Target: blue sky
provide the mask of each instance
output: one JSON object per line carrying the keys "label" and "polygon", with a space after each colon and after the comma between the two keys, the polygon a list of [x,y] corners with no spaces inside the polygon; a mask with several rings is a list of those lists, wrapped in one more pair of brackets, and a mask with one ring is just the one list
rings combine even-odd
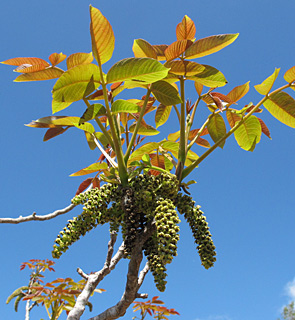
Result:
{"label": "blue sky", "polygon": [[[240,150],[232,136],[223,149],[217,150],[191,175],[198,183],[189,190],[206,215],[217,250],[217,261],[213,269],[207,270],[202,268],[188,227],[182,222],[178,256],[168,268],[168,287],[160,296],[167,306],[175,308],[182,316],[171,317],[188,320],[246,320],[277,319],[283,305],[295,298],[294,239],[295,131],[279,122],[264,110],[262,117],[270,129],[272,140],[263,137],[253,153]],[[90,4],[101,10],[113,26],[116,39],[116,46],[112,60],[105,65],[105,72],[117,60],[132,56],[133,39],[142,38],[153,44],[172,43],[176,38],[174,29],[186,13],[196,23],[197,38],[224,33],[241,33],[236,42],[219,52],[198,61],[216,67],[224,73],[229,83],[220,92],[227,93],[234,87],[250,80],[251,90],[240,102],[241,107],[250,102],[256,103],[261,98],[252,86],[260,83],[278,67],[282,69],[275,86],[284,85],[283,73],[294,65],[294,17],[295,3],[289,0],[275,1],[198,1],[142,1],[94,1]],[[24,124],[50,114],[52,81],[33,83],[12,83],[16,76],[11,67],[0,65],[1,140],[1,217],[16,217],[33,213],[45,214],[68,205],[82,179],[68,177],[74,172],[96,161],[100,153],[88,149],[82,133],[73,131],[47,142],[42,142],[44,131],[25,127]],[[76,0],[26,1],[15,0],[2,3],[0,15],[1,41],[0,60],[23,56],[34,56],[46,59],[53,52],[62,52],[68,55],[75,52],[91,52],[89,29],[89,2]],[[3,319],[24,319],[24,304],[16,314],[12,305],[5,305],[6,298],[17,287],[26,284],[28,273],[19,271],[19,264],[33,258],[40,259],[51,258],[51,248],[57,234],[71,217],[80,213],[81,207],[65,215],[47,222],[36,222],[17,225],[1,225],[0,242],[2,248],[0,310]],[[108,227],[99,227],[73,246],[56,264],[56,274],[50,274],[48,280],[68,276],[80,280],[75,270],[80,266],[86,273],[101,268],[105,257],[108,238]],[[123,294],[126,260],[99,285],[108,291],[93,298],[94,309],[92,317],[116,302]],[[152,277],[148,275],[141,291],[146,292],[152,297],[159,294],[154,285]],[[82,114],[84,106],[76,103],[65,114]],[[39,309],[32,312],[32,319],[47,318]],[[193,100],[197,95],[189,88],[186,95]],[[123,319],[131,319],[134,313],[129,310]],[[164,136],[168,131],[170,126],[163,126]],[[84,320],[91,315],[85,313]]]}

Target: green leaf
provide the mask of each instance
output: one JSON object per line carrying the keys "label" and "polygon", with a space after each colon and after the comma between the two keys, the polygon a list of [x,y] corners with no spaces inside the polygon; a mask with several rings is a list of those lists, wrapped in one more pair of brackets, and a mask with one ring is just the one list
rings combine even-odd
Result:
{"label": "green leaf", "polygon": [[[215,143],[226,134],[226,126],[222,116],[218,114],[213,114],[213,115],[210,119],[207,125],[207,128],[209,132],[210,136]],[[225,141],[223,141],[220,145],[219,143],[219,147],[223,148]]]}
{"label": "green leaf", "polygon": [[108,139],[105,136],[102,132],[95,132],[94,134],[97,139],[101,142],[104,147],[106,147],[109,143]]}
{"label": "green leaf", "polygon": [[157,109],[156,111],[155,118],[156,128],[157,128],[165,123],[168,119],[171,112],[172,106],[168,106],[161,104],[160,104]]}
{"label": "green leaf", "polygon": [[193,76],[197,74],[201,73],[205,70],[204,66],[198,63],[190,61],[174,60],[176,61],[170,61],[165,63],[164,66],[170,69],[169,73],[172,73],[177,75],[188,76]]}
{"label": "green leaf", "polygon": [[104,115],[106,114],[106,110],[104,106],[101,104],[92,104],[94,105],[89,106],[86,110],[81,117],[81,119],[79,123],[81,124],[88,121],[93,119],[98,116]]}
{"label": "green leaf", "polygon": [[169,141],[173,141],[175,142],[180,136],[180,131],[177,131],[177,132],[169,134],[167,138],[168,138]]}
{"label": "green leaf", "polygon": [[134,42],[132,49],[136,58],[140,58],[147,57],[155,59],[157,59],[157,53],[151,44],[150,44],[146,41],[142,39],[135,39]]}
{"label": "green leaf", "polygon": [[85,133],[84,131],[85,135],[88,145],[91,150],[95,150],[96,148],[97,147],[95,142],[94,139],[93,135],[88,132],[85,131]]}
{"label": "green leaf", "polygon": [[85,65],[80,65],[72,68],[64,73],[57,81],[53,88],[53,100],[61,102],[72,102],[77,101],[83,98],[88,95],[96,89],[100,84],[100,75],[98,66],[91,64],[87,64]]}
{"label": "green leaf", "polygon": [[[140,126],[137,133],[141,135],[151,136],[159,134],[160,132],[153,127],[149,125],[140,125]],[[132,124],[129,128],[129,131],[132,132],[134,131],[136,124]]]}
{"label": "green leaf", "polygon": [[191,59],[199,58],[216,52],[222,49],[230,44],[235,41],[239,34],[238,33],[236,34],[226,34],[216,35],[197,40],[185,51],[185,57]]}
{"label": "green leaf", "polygon": [[55,79],[61,77],[64,73],[64,71],[58,68],[52,67],[47,67],[49,68],[40,71],[29,73],[22,74],[15,79],[14,82],[34,81],[38,81]]}
{"label": "green leaf", "polygon": [[291,83],[295,81],[295,66],[286,71],[286,73],[284,75],[284,79],[289,83]]}
{"label": "green leaf", "polygon": [[90,29],[92,44],[92,48],[93,54],[96,60],[101,64],[106,62],[111,59],[114,49],[115,39],[113,31],[111,26],[107,19],[105,18],[99,10],[91,6],[90,7],[90,16],[91,20]]}
{"label": "green leaf", "polygon": [[278,120],[283,123],[293,128],[295,128],[295,101],[288,93],[284,92],[277,92],[277,93],[270,95],[269,99],[267,99],[264,103],[265,108]]}
{"label": "green leaf", "polygon": [[72,102],[63,102],[52,100],[52,112],[53,114],[59,111],[63,110],[72,104]]}
{"label": "green leaf", "polygon": [[255,147],[256,144],[260,141],[261,133],[262,133],[261,126],[259,121],[256,117],[252,115],[244,121],[241,125],[234,133],[235,138],[239,146],[243,149],[247,151],[253,151]]}
{"label": "green leaf", "polygon": [[120,99],[115,101],[114,102],[111,107],[111,110],[113,114],[116,114],[121,112],[128,113],[136,113],[140,112],[141,108],[137,105],[131,102],[124,100]]}
{"label": "green leaf", "polygon": [[224,76],[220,71],[213,67],[208,65],[202,65],[206,68],[205,69],[204,71],[194,76],[188,76],[187,79],[190,79],[195,81],[205,86],[210,87],[219,87],[223,86],[228,83]]}
{"label": "green leaf", "polygon": [[165,68],[161,63],[156,60],[149,58],[128,58],[120,61],[113,65],[107,74],[107,82],[111,83],[129,80],[136,81],[146,84],[152,83],[160,80],[166,77],[168,73],[169,69]]}
{"label": "green leaf", "polygon": [[266,79],[259,85],[255,85],[254,87],[258,93],[262,94],[263,95],[267,95],[271,89],[279,73],[280,69],[281,68],[276,68],[273,74]]}
{"label": "green leaf", "polygon": [[161,80],[154,83],[153,83],[151,87],[152,93],[159,102],[167,106],[169,106],[181,103],[181,99],[179,95],[178,90],[171,84],[165,81]]}
{"label": "green leaf", "polygon": [[137,160],[141,160],[143,155],[145,154],[149,154],[152,151],[156,149],[158,149],[159,143],[154,142],[150,142],[148,143],[147,143],[142,146],[134,151],[130,156],[128,160],[128,165],[130,165],[130,163]]}
{"label": "green leaf", "polygon": [[80,176],[92,173],[105,169],[109,168],[108,167],[107,163],[103,162],[104,163],[95,163],[72,174],[69,176]]}

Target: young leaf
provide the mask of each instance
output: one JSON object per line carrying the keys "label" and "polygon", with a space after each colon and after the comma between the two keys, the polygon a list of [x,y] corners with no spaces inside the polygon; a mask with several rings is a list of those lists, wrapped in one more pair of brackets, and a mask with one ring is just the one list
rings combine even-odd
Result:
{"label": "young leaf", "polygon": [[142,39],[136,39],[134,41],[132,49],[134,53],[134,56],[137,58],[149,57],[150,58],[157,59],[157,53],[153,46],[146,41]]}
{"label": "young leaf", "polygon": [[51,128],[48,129],[45,134],[43,138],[43,141],[47,141],[59,135],[64,133],[69,127],[64,128],[60,126],[59,127]]}
{"label": "young leaf", "polygon": [[193,76],[197,74],[201,73],[205,70],[204,66],[195,62],[189,61],[176,60],[174,61],[169,61],[164,64],[165,67],[170,68],[169,74],[170,73],[172,73],[177,75],[188,76]]}
{"label": "young leaf", "polygon": [[161,104],[160,104],[157,109],[156,111],[155,118],[156,128],[157,128],[165,123],[168,119],[171,112],[172,106],[168,106]]}
{"label": "young leaf", "polygon": [[90,7],[90,14],[91,20],[90,29],[92,44],[92,48],[93,54],[98,63],[102,64],[106,62],[111,59],[114,49],[115,38],[113,32],[112,28],[110,24],[107,19],[103,16],[99,10],[91,6]]}
{"label": "young leaf", "polygon": [[258,118],[257,118],[259,121],[261,126],[262,132],[263,133],[270,139],[272,139],[270,133],[269,129],[268,128],[262,119]]}
{"label": "young leaf", "polygon": [[179,95],[178,91],[174,86],[167,82],[163,80],[161,80],[152,84],[151,88],[152,92],[152,93],[159,102],[167,106],[169,106],[181,103],[181,99]]}
{"label": "young leaf", "polygon": [[164,53],[167,61],[173,60],[181,55],[185,52],[185,50],[191,46],[193,42],[190,40],[179,40],[175,42],[174,42],[166,48],[165,52]]}
{"label": "young leaf", "polygon": [[181,23],[178,24],[176,28],[176,32],[177,40],[184,40],[186,39],[191,40],[193,41],[195,37],[196,29],[194,22],[186,15],[185,15]]}
{"label": "young leaf", "polygon": [[103,169],[107,169],[108,167],[107,163],[103,162],[104,163],[94,163],[89,166],[78,171],[70,175],[71,176],[79,176],[88,174],[103,170]]}
{"label": "young leaf", "polygon": [[96,89],[100,84],[100,75],[98,66],[91,64],[81,65],[72,68],[64,73],[57,81],[54,86],[52,91],[53,95],[53,100],[63,102],[70,102],[77,101],[88,95]]}
{"label": "young leaf", "polygon": [[146,144],[145,144],[134,151],[130,156],[128,160],[128,165],[130,165],[130,163],[137,160],[141,160],[143,155],[146,154],[148,154],[154,150],[158,148],[159,144],[159,143],[154,142],[150,142]]}
{"label": "young leaf", "polygon": [[104,106],[101,104],[94,104],[90,106],[89,106],[86,110],[81,117],[80,124],[93,119],[98,116],[104,115],[106,114],[106,110]]}
{"label": "young leaf", "polygon": [[129,80],[137,81],[143,84],[147,84],[155,82],[160,80],[166,77],[168,73],[169,69],[165,67],[159,62],[153,59],[149,58],[128,58],[120,61],[113,65],[107,74],[107,82],[111,83]]}
{"label": "young leaf", "polygon": [[[150,125],[145,124],[141,124],[138,130],[138,134],[146,136],[151,136],[159,134],[160,132]],[[132,132],[134,131],[136,124],[132,124],[129,128],[129,131]]]}
{"label": "young leaf", "polygon": [[206,65],[202,65],[206,68],[205,69],[204,71],[193,76],[188,76],[187,79],[190,79],[195,81],[202,85],[213,88],[218,87],[224,86],[227,82],[227,81],[222,73],[214,67]]}
{"label": "young leaf", "polygon": [[19,76],[14,80],[15,82],[34,81],[48,80],[58,78],[62,76],[64,72],[61,69],[53,67],[49,67],[49,68],[39,71],[30,73],[25,73]]}
{"label": "young leaf", "polygon": [[185,57],[191,59],[199,58],[216,52],[222,49],[235,41],[239,34],[235,34],[226,34],[216,35],[197,40],[185,51]]}
{"label": "young leaf", "polygon": [[158,61],[162,61],[166,60],[165,53],[164,53],[168,46],[169,45],[152,45],[152,46],[156,52],[157,54],[157,59]]}
{"label": "young leaf", "polygon": [[278,92],[276,93],[271,95],[264,103],[265,108],[278,120],[283,123],[293,128],[295,128],[295,101],[288,93],[284,92]]}
{"label": "young leaf", "polygon": [[248,82],[244,84],[236,87],[230,91],[227,95],[227,97],[233,102],[229,104],[231,105],[233,103],[237,102],[239,100],[248,93],[249,89],[249,82]]}
{"label": "young leaf", "polygon": [[199,96],[201,96],[203,89],[203,85],[200,83],[196,81],[195,80],[194,85],[196,90]]}
{"label": "young leaf", "polygon": [[[295,66],[286,71],[286,73],[284,75],[284,79],[289,83],[294,83],[295,79]],[[294,90],[295,90],[294,86],[290,87]]]}
{"label": "young leaf", "polygon": [[254,116],[251,116],[245,120],[242,124],[234,133],[235,138],[239,146],[243,149],[247,151],[253,151],[255,147],[255,146],[260,140],[261,135],[262,131],[260,123],[258,119]]}
{"label": "young leaf", "polygon": [[[213,115],[210,119],[207,125],[207,128],[209,132],[210,136],[215,143],[222,137],[226,134],[226,128],[225,123],[221,115],[217,114],[213,114]],[[223,141],[220,145],[219,143],[219,147],[223,148],[225,141]]]}
{"label": "young leaf", "polygon": [[79,195],[81,193],[85,190],[91,185],[93,178],[88,178],[84,180],[79,186],[77,190],[75,195]]}
{"label": "young leaf", "polygon": [[111,110],[113,114],[116,114],[121,112],[126,113],[136,113],[140,112],[141,108],[137,105],[131,102],[124,100],[120,99],[115,101],[114,102],[111,107]]}
{"label": "young leaf", "polygon": [[[153,154],[149,154],[151,164],[156,167],[158,167],[164,169],[165,169],[165,157],[163,155]],[[160,173],[159,171],[155,170],[150,170],[150,173],[153,175],[159,175]]]}
{"label": "young leaf", "polygon": [[20,66],[19,65],[16,69],[12,70],[15,72],[24,73],[30,73],[40,71],[46,69],[46,66],[42,64],[36,64],[32,66],[33,65],[28,64],[24,64]]}
{"label": "young leaf", "polygon": [[235,123],[241,120],[242,116],[236,113],[229,111],[227,111],[226,114],[227,119],[229,124],[231,128],[234,127]]}
{"label": "young leaf", "polygon": [[93,56],[91,51],[90,53],[75,53],[71,55],[67,58],[67,69],[73,68],[74,67],[78,65],[90,64],[93,60]]}
{"label": "young leaf", "polygon": [[54,66],[58,64],[64,60],[66,59],[66,55],[62,53],[52,53],[49,57],[50,63],[51,61],[52,66]]}
{"label": "young leaf", "polygon": [[50,65],[48,62],[40,58],[30,57],[21,57],[17,58],[14,58],[6,60],[0,63],[4,64],[16,66],[20,66],[26,64],[33,66],[34,65],[44,65],[45,67],[49,67]]}
{"label": "young leaf", "polygon": [[258,93],[262,94],[263,95],[267,95],[271,89],[279,73],[280,69],[281,68],[276,68],[273,74],[266,79],[259,85],[255,85],[254,87]]}

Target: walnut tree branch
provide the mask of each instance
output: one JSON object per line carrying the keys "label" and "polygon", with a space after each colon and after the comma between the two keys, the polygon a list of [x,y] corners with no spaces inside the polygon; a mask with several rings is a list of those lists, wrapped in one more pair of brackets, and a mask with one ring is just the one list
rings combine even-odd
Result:
{"label": "walnut tree branch", "polygon": [[17,224],[24,222],[33,221],[44,221],[52,219],[58,216],[66,213],[70,211],[76,207],[76,205],[72,204],[63,209],[57,210],[49,214],[45,215],[37,215],[36,212],[34,212],[30,215],[23,217],[24,216],[20,216],[17,218],[0,218],[0,223],[4,223]]}

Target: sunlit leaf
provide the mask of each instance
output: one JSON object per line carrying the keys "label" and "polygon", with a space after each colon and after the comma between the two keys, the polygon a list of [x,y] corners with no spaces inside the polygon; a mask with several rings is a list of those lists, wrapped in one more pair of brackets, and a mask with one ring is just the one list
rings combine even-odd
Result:
{"label": "sunlit leaf", "polygon": [[196,90],[199,96],[201,96],[203,88],[203,85],[200,83],[196,81],[195,80],[194,85]]}
{"label": "sunlit leaf", "polygon": [[[249,82],[248,82],[244,84],[236,87],[230,91],[227,95],[228,98],[234,103],[241,99],[244,96],[248,93],[249,89]],[[232,104],[231,102],[230,104]]]}
{"label": "sunlit leaf", "polygon": [[170,68],[169,74],[170,73],[172,73],[178,75],[188,76],[192,76],[201,73],[205,70],[204,66],[195,62],[189,61],[176,60],[174,61],[169,61],[165,63],[165,67]]}
{"label": "sunlit leaf", "polygon": [[172,106],[168,106],[161,104],[160,104],[157,109],[156,111],[155,118],[156,128],[157,128],[165,123],[168,119],[171,112]]}
{"label": "sunlit leaf", "polygon": [[[210,119],[207,125],[207,128],[209,132],[210,136],[215,143],[226,134],[226,126],[222,116],[218,114],[213,114],[213,115]],[[225,141],[224,141],[218,145],[219,147],[223,148]]]}
{"label": "sunlit leaf", "polygon": [[222,73],[214,67],[206,65],[202,65],[206,68],[205,69],[204,71],[194,76],[188,76],[187,78],[195,81],[205,86],[210,87],[219,87],[224,86],[227,82],[227,81]]}
{"label": "sunlit leaf", "polygon": [[157,53],[151,44],[149,44],[146,40],[140,39],[139,39],[134,40],[134,41],[132,49],[134,53],[134,56],[138,58],[148,57],[150,58],[157,59]]}
{"label": "sunlit leaf", "polygon": [[94,104],[90,106],[86,109],[86,110],[81,117],[80,123],[84,123],[85,122],[93,119],[98,116],[104,115],[106,114],[106,110],[104,106],[101,104]]}
{"label": "sunlit leaf", "polygon": [[107,169],[108,167],[107,163],[103,162],[104,163],[94,163],[89,166],[78,171],[70,175],[71,176],[80,176],[92,173],[103,170],[103,169]]}
{"label": "sunlit leaf", "polygon": [[100,141],[102,145],[106,147],[109,143],[108,139],[107,139],[103,133],[99,132],[95,132],[94,134],[96,138]]}
{"label": "sunlit leaf", "polygon": [[120,99],[115,101],[114,102],[111,107],[111,109],[112,113],[116,114],[121,112],[128,113],[135,113],[140,112],[141,108],[138,105],[131,102],[124,100]]}
{"label": "sunlit leaf", "polygon": [[[159,134],[160,132],[150,125],[143,125],[141,124],[138,130],[138,134],[146,136],[151,136]],[[132,124],[129,128],[129,131],[132,132],[134,131],[136,124]]]}
{"label": "sunlit leaf", "polygon": [[186,15],[185,15],[181,23],[178,24],[176,28],[176,32],[177,40],[182,40],[186,39],[190,40],[194,40],[196,31],[196,28],[194,22]]}
{"label": "sunlit leaf", "polygon": [[62,76],[64,72],[60,69],[55,67],[49,67],[49,68],[39,71],[30,73],[26,73],[22,74],[15,79],[14,81],[16,82],[31,81],[35,81],[48,80],[58,78]]}
{"label": "sunlit leaf", "polygon": [[102,64],[108,61],[112,56],[114,49],[115,38],[113,32],[111,25],[108,21],[97,8],[90,6],[90,14],[91,20],[90,29],[92,44],[92,48],[93,54],[96,60]]}
{"label": "sunlit leaf", "polygon": [[65,60],[67,56],[65,54],[61,53],[52,53],[49,57],[50,63],[51,61],[52,66],[54,66]]}
{"label": "sunlit leaf", "polygon": [[45,65],[41,64],[29,65],[31,64],[24,64],[17,67],[17,68],[13,70],[14,72],[25,73],[30,73],[39,71],[43,70],[47,68]]}
{"label": "sunlit leaf", "polygon": [[262,132],[263,133],[270,139],[272,139],[270,133],[269,129],[266,125],[262,119],[258,118],[257,118],[259,121],[261,126]]}
{"label": "sunlit leaf", "polygon": [[295,128],[295,101],[288,93],[284,92],[278,92],[276,93],[271,95],[264,103],[265,108],[278,120],[283,123],[293,128]]}
{"label": "sunlit leaf", "polygon": [[85,135],[88,145],[90,149],[91,150],[95,150],[96,148],[97,147],[95,142],[94,139],[93,135],[88,132],[85,131],[85,133],[84,131]]}
{"label": "sunlit leaf", "polygon": [[50,65],[48,62],[40,58],[30,57],[17,57],[19,58],[14,58],[6,60],[0,63],[4,64],[16,66],[20,66],[24,64],[35,65],[44,65],[45,67],[49,67]]}
{"label": "sunlit leaf", "polygon": [[267,95],[270,91],[279,73],[280,69],[281,68],[276,68],[273,74],[266,79],[260,84],[259,85],[255,85],[254,87],[258,93],[262,94],[263,95]]}
{"label": "sunlit leaf", "polygon": [[295,66],[293,66],[293,67],[286,71],[286,73],[284,75],[284,79],[289,83],[291,83],[295,81]]}
{"label": "sunlit leaf", "polygon": [[260,123],[256,116],[251,116],[242,122],[241,126],[234,132],[234,134],[235,138],[239,146],[243,149],[247,151],[253,151],[255,147],[255,146],[260,140],[261,135],[262,131]]}
{"label": "sunlit leaf", "polygon": [[167,61],[173,60],[183,54],[186,50],[188,48],[192,45],[193,42],[190,40],[177,40],[167,47],[164,53]]}
{"label": "sunlit leaf", "polygon": [[166,49],[169,46],[167,45],[152,45],[152,46],[156,52],[157,54],[157,59],[158,61],[162,61],[166,60],[165,53],[164,53]]}
{"label": "sunlit leaf", "polygon": [[100,78],[99,69],[97,65],[91,64],[81,65],[74,67],[63,73],[63,75],[58,79],[53,88],[53,100],[63,102],[70,102],[77,101],[88,95],[96,89],[100,84]]}
{"label": "sunlit leaf", "polygon": [[152,92],[152,93],[159,102],[167,106],[175,105],[176,104],[181,103],[181,99],[179,95],[178,90],[171,84],[165,81],[161,80],[152,84],[151,88]]}
{"label": "sunlit leaf", "polygon": [[[150,154],[149,157],[150,157],[150,161],[153,166],[158,167],[164,169],[165,169],[165,157],[163,155],[155,154]],[[154,170],[150,170],[150,173],[153,175],[159,175],[160,173],[160,171]]]}
{"label": "sunlit leaf", "polygon": [[107,74],[107,82],[110,83],[129,80],[136,81],[140,82],[144,84],[148,83],[152,83],[162,79],[166,77],[168,73],[169,69],[165,68],[161,63],[153,59],[149,58],[128,58],[120,61],[113,65]]}
{"label": "sunlit leaf", "polygon": [[226,114],[227,119],[229,124],[231,128],[235,126],[236,122],[240,121],[242,117],[242,116],[236,113],[229,111],[227,111]]}
{"label": "sunlit leaf", "polygon": [[52,100],[52,112],[53,114],[66,108],[73,103],[71,102],[63,102]]}
{"label": "sunlit leaf", "polygon": [[145,144],[134,151],[130,156],[128,160],[128,164],[129,166],[132,161],[141,160],[143,155],[146,154],[148,154],[154,150],[158,148],[159,144],[155,142],[150,142],[146,144]]}
{"label": "sunlit leaf", "polygon": [[90,53],[75,53],[71,55],[67,58],[67,69],[73,68],[74,67],[78,65],[90,64],[93,60],[93,56],[91,51]]}
{"label": "sunlit leaf", "polygon": [[79,186],[77,190],[75,195],[77,195],[84,191],[85,190],[91,185],[93,178],[88,178],[84,180]]}
{"label": "sunlit leaf", "polygon": [[191,59],[199,58],[216,52],[231,44],[231,43],[235,41],[239,34],[223,34],[219,35],[216,35],[197,40],[185,51],[185,57]]}

